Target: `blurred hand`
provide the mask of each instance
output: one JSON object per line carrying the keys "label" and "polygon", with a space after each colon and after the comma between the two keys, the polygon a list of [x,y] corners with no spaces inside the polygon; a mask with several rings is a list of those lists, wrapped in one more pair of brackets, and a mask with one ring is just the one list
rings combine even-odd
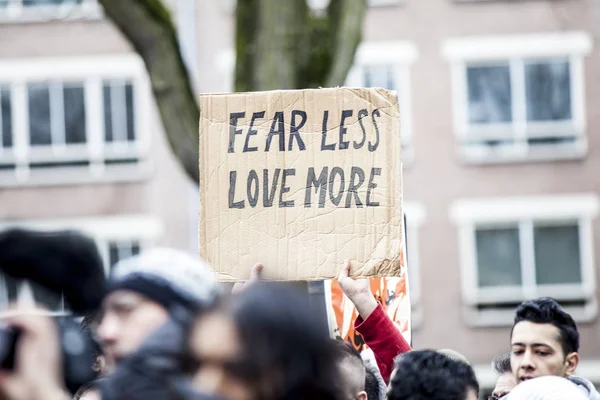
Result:
{"label": "blurred hand", "polygon": [[337,279],[343,292],[355,306],[360,316],[365,319],[374,311],[377,306],[377,302],[370,290],[370,284],[368,279],[353,279],[349,276],[350,272],[350,262],[346,260]]}
{"label": "blurred hand", "polygon": [[0,317],[1,321],[14,328],[19,329],[21,333],[16,346],[14,371],[0,370],[0,397],[12,400],[48,400],[69,399],[70,397],[63,388],[62,365],[57,325],[50,317],[42,314],[41,310],[19,310],[18,314]]}
{"label": "blurred hand", "polygon": [[239,282],[234,285],[232,289],[232,293],[238,293],[246,288],[247,286],[260,281],[263,268],[264,268],[262,264],[255,264],[251,270],[251,275],[249,280],[245,282]]}

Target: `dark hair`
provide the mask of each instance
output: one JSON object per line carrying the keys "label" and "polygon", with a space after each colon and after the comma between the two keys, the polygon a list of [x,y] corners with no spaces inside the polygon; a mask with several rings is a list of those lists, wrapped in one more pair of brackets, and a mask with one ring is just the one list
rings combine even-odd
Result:
{"label": "dark hair", "polygon": [[367,400],[378,400],[380,397],[380,391],[379,382],[374,372],[366,368],[365,383],[365,391],[367,394]]}
{"label": "dark hair", "polygon": [[511,339],[514,327],[518,322],[526,321],[538,324],[551,324],[558,328],[560,335],[559,339],[565,356],[573,352],[578,352],[579,348],[579,335],[576,324],[572,317],[566,312],[561,307],[555,299],[547,297],[526,301],[517,307],[513,327],[511,331]]}
{"label": "dark hair", "polygon": [[241,338],[245,358],[252,366],[255,374],[259,374],[255,381],[259,398],[267,400],[291,400],[310,399],[337,400],[342,398],[339,369],[336,364],[336,349],[328,334],[328,328],[309,304],[308,299],[288,287],[271,283],[257,283],[250,286],[237,295],[233,302],[233,316]]}
{"label": "dark hair", "polygon": [[332,339],[336,352],[336,363],[340,369],[341,379],[343,383],[342,389],[345,390],[347,398],[353,398],[360,392],[365,390],[365,373],[366,369],[360,354],[353,346],[341,340],[336,340]]}
{"label": "dark hair", "polygon": [[404,353],[397,357],[395,363],[395,372],[389,386],[387,398],[391,400],[422,400],[429,399],[464,400],[469,390],[474,390],[478,395],[479,387],[473,368],[465,362],[452,359],[445,355],[433,350],[422,350]]}
{"label": "dark hair", "polygon": [[492,367],[495,373],[502,375],[508,373],[512,373],[511,360],[511,353],[507,352],[498,356],[493,359],[492,363]]}

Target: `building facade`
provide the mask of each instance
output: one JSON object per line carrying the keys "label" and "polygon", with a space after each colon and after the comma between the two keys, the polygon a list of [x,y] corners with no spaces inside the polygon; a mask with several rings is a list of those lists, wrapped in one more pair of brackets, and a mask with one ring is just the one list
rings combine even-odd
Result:
{"label": "building facade", "polygon": [[[595,40],[600,34],[600,4],[594,0],[561,1],[553,0],[371,0],[362,41],[346,83],[350,86],[378,86],[398,91],[401,109],[409,265],[413,308],[413,346],[456,349],[473,361],[483,386],[489,389],[495,378],[489,366],[493,357],[509,350],[509,333],[514,307],[524,299],[547,295],[558,298],[578,322],[582,338],[580,374],[600,385],[600,326],[598,322],[598,262],[600,250],[599,190],[600,102],[600,50]],[[163,244],[195,249],[197,196],[167,147],[142,63],[119,33],[103,16],[95,1],[80,0],[74,9],[30,5],[36,1],[0,1],[0,91],[2,124],[0,154],[0,219],[4,225],[19,222],[41,227],[76,226],[96,235],[108,264],[145,246]],[[234,0],[172,0],[183,51],[198,92],[220,92],[232,90]],[[324,2],[311,1],[316,8]]]}

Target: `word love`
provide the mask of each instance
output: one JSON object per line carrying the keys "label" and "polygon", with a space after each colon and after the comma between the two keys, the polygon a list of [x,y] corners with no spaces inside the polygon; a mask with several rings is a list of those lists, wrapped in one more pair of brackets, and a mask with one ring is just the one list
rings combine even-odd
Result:
{"label": "word love", "polygon": [[[349,208],[353,206],[360,208],[365,207],[378,207],[380,203],[373,200],[373,190],[377,188],[376,177],[381,175],[381,168],[371,168],[368,179],[363,169],[354,165],[348,172],[339,167],[324,167],[318,174],[312,166],[307,171],[302,199],[305,208],[313,207],[313,198],[318,202],[318,207],[323,209],[328,201],[335,206]],[[247,205],[253,208],[259,205],[266,208],[275,207],[284,208],[296,206],[296,200],[288,198],[290,190],[290,181],[297,177],[295,168],[289,169],[276,168],[272,171],[264,168],[261,175],[254,169],[249,171],[246,181],[246,185],[238,185],[237,171],[230,171],[230,182],[228,198],[229,208],[242,209]],[[237,186],[245,186],[245,198],[237,199],[244,194],[238,194]]]}

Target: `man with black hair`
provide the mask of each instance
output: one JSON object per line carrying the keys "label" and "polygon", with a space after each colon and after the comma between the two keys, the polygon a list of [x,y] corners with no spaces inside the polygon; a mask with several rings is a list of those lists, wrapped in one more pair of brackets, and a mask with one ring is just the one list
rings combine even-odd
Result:
{"label": "man with black hair", "polygon": [[492,361],[492,367],[494,371],[498,376],[494,389],[491,395],[488,399],[491,400],[497,400],[507,395],[516,385],[516,381],[511,368],[511,353],[509,352],[498,356]]}
{"label": "man with black hair", "polygon": [[478,400],[479,386],[473,368],[468,364],[462,361],[452,359],[444,354],[431,350],[421,350],[404,353],[396,358],[395,367],[387,394],[388,400]]}
{"label": "man with black hair", "polygon": [[579,335],[576,324],[571,316],[563,310],[556,300],[547,297],[523,302],[517,309],[511,333],[511,368],[517,384],[527,380],[543,376],[557,376],[566,377],[586,392],[590,399],[600,400],[600,395],[588,380],[574,376],[574,374],[579,362]]}
{"label": "man with black hair", "polygon": [[[336,354],[337,358],[336,363],[340,371],[340,375],[343,382],[342,389],[345,393],[345,398],[357,400],[367,400],[367,394],[365,391],[366,370],[359,352],[350,345],[341,340],[335,340]],[[368,400],[374,400],[370,398]]]}

